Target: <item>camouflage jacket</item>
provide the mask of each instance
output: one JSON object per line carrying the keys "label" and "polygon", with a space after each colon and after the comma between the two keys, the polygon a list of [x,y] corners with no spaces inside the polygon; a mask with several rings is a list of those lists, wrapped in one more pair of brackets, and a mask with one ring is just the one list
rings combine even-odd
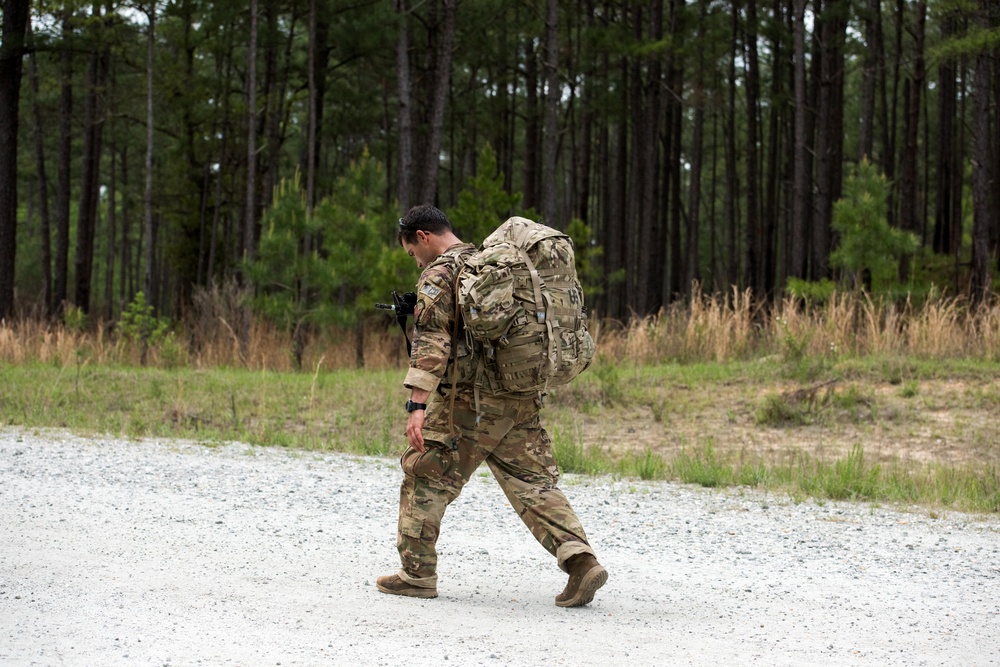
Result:
{"label": "camouflage jacket", "polygon": [[[465,259],[477,249],[471,244],[457,244],[450,247],[423,270],[417,286],[417,301],[414,311],[415,324],[409,370],[404,381],[406,388],[416,388],[434,392],[442,383],[450,385],[453,362],[451,358],[452,339],[456,313],[456,279]],[[475,378],[474,350],[469,349],[460,315],[459,318],[457,361],[458,367],[458,385],[471,384]]]}

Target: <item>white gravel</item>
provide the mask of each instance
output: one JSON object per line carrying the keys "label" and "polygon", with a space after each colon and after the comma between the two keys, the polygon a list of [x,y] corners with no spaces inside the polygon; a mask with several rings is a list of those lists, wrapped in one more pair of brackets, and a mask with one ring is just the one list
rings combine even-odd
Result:
{"label": "white gravel", "polygon": [[562,482],[611,578],[589,607],[561,610],[552,603],[566,578],[520,523],[484,467],[448,511],[440,541],[439,599],[422,601],[383,595],[372,585],[375,576],[396,570],[395,521],[400,472],[395,460],[232,446],[212,448],[176,441],[130,441],[6,428],[0,434],[0,665],[608,665],[998,665],[1000,655],[1000,519],[877,508],[862,504],[802,503],[750,491],[713,491],[683,485],[567,476]]}

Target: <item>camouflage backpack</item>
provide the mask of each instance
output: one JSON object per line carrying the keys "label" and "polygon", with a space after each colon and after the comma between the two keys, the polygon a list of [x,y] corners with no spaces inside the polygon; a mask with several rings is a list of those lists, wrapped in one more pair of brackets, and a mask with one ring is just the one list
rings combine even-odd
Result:
{"label": "camouflage backpack", "polygon": [[525,218],[512,217],[484,240],[478,252],[468,257],[458,280],[458,300],[468,336],[482,344],[486,356],[477,375],[476,386],[495,394],[541,392],[567,383],[588,367],[595,353],[595,345],[586,328],[583,292],[576,273],[572,241],[566,234]]}

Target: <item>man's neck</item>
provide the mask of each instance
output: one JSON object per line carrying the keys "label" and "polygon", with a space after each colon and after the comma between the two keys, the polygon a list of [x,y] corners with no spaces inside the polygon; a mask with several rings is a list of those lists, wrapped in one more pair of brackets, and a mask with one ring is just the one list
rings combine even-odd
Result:
{"label": "man's neck", "polygon": [[453,232],[448,232],[440,236],[436,235],[432,236],[433,242],[433,250],[436,256],[438,256],[445,252],[447,249],[457,244],[461,244],[462,242]]}

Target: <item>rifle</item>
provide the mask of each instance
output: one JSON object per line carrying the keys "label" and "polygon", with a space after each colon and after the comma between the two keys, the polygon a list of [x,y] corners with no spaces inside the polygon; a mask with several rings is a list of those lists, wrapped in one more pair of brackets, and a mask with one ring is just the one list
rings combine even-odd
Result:
{"label": "rifle", "polygon": [[394,290],[392,292],[393,304],[375,303],[375,309],[394,311],[396,315],[396,320],[403,332],[406,343],[407,355],[410,356],[412,349],[411,342],[407,334],[406,325],[407,316],[413,315],[418,295],[414,292],[407,292],[401,294]]}

